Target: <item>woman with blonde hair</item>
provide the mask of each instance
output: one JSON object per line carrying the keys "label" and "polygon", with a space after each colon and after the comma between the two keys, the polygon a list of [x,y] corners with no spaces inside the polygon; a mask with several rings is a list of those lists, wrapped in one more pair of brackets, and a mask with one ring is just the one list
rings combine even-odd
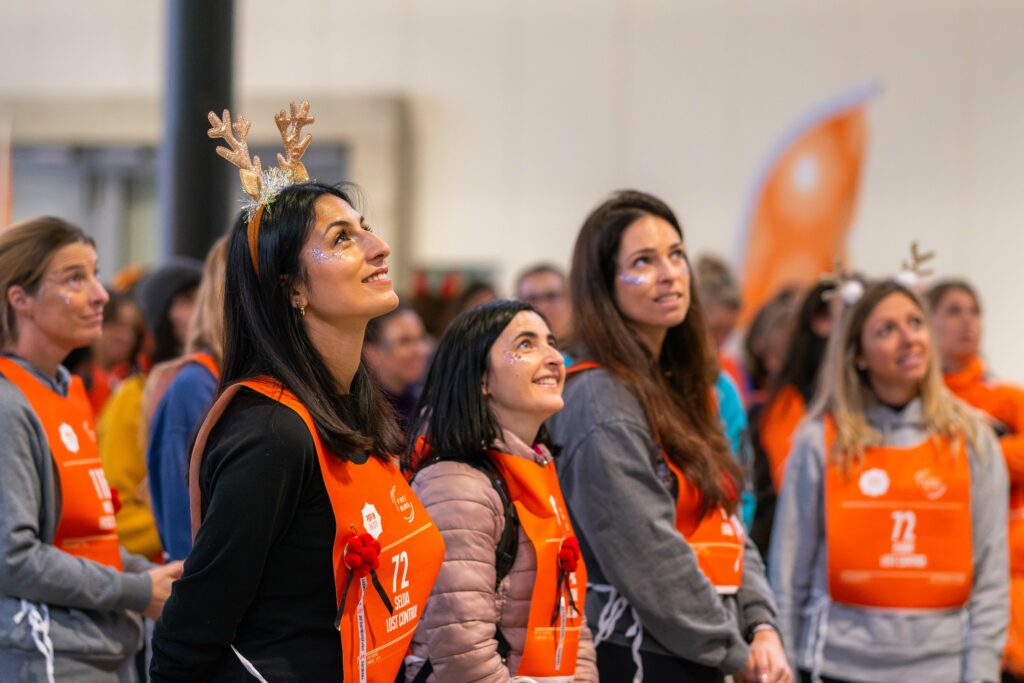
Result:
{"label": "woman with blonde hair", "polygon": [[223,307],[227,237],[221,237],[211,249],[205,263],[184,356],[154,367],[148,378],[143,399],[143,409],[149,423],[146,459],[153,512],[165,554],[172,559],[185,559],[192,545],[187,478],[187,462],[189,445],[213,401],[219,380],[223,345]]}
{"label": "woman with blonde hair", "polygon": [[124,551],[118,541],[112,496],[100,460],[91,408],[80,378],[72,378],[60,362],[72,350],[92,343],[101,335],[104,305],[109,297],[99,280],[94,242],[77,227],[57,218],[37,218],[13,226],[0,233],[0,394],[0,658],[0,681],[81,681],[92,683],[136,680],[134,661],[143,641],[141,616],[157,617],[181,568],[180,562],[155,568],[143,558]]}
{"label": "woman with blonde hair", "polygon": [[783,639],[791,659],[806,680],[882,683],[915,680],[942,682],[996,681],[1007,622],[1006,471],[992,432],[944,390],[926,310],[913,291],[893,280],[872,284],[836,325],[810,417],[797,434],[779,500],[772,540],[770,576],[778,598]]}

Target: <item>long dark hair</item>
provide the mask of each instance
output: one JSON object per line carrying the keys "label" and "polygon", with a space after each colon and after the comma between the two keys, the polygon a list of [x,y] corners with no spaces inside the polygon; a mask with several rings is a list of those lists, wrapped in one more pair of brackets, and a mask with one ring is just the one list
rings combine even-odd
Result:
{"label": "long dark hair", "polygon": [[624,231],[645,214],[663,218],[683,237],[682,229],[673,211],[661,199],[633,190],[616,192],[587,217],[575,243],[570,279],[571,296],[574,303],[574,328],[569,347],[578,359],[596,361],[632,391],[644,409],[655,439],[701,494],[699,513],[703,515],[719,507],[735,510],[742,475],[717,420],[712,391],[718,368],[709,340],[697,289],[691,279],[689,309],[684,321],[668,330],[660,357],[654,358],[614,303],[614,285],[617,274],[617,257]]}
{"label": "long dark hair", "polygon": [[790,341],[780,372],[769,383],[769,402],[786,386],[794,386],[808,402],[814,394],[819,371],[824,361],[829,338],[820,336],[813,330],[813,323],[816,319],[830,315],[830,301],[824,296],[835,289],[835,284],[820,282],[807,291],[799,307],[793,327]]}
{"label": "long dark hair", "polygon": [[[455,318],[440,340],[424,385],[410,429],[404,465],[407,469],[412,467],[417,438],[423,435],[429,443],[431,458],[442,459],[472,460],[486,457],[487,450],[501,434],[501,429],[483,394],[483,381],[488,369],[488,355],[495,342],[516,315],[524,311],[537,312],[531,305],[518,301],[498,300],[471,308]],[[547,432],[542,428],[537,441],[547,442]]]}
{"label": "long dark hair", "polygon": [[292,307],[289,294],[291,285],[308,277],[300,263],[300,252],[315,222],[315,203],[321,196],[332,195],[354,206],[349,189],[312,182],[286,187],[263,213],[258,240],[259,278],[252,267],[247,236],[247,222],[244,212],[235,220],[229,243],[226,272],[224,316],[225,326],[224,354],[220,391],[239,381],[264,376],[280,381],[308,410],[322,439],[334,455],[347,459],[360,452],[368,452],[385,459],[400,452],[402,441],[391,407],[375,387],[361,362],[352,383],[349,396],[344,398],[322,358],[310,340],[297,310]]}

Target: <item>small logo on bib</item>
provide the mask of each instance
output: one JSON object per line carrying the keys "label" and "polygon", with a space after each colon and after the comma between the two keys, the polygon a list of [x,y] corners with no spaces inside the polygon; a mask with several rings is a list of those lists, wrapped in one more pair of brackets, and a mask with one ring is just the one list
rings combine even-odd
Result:
{"label": "small logo on bib", "polygon": [[397,494],[397,485],[393,485],[390,491],[391,499],[396,509],[406,522],[410,523],[414,520],[415,510],[412,504],[404,494]]}
{"label": "small logo on bib", "polygon": [[73,454],[78,453],[80,447],[77,435],[71,426],[66,423],[62,423],[59,427],[59,433],[63,444],[67,450]]}
{"label": "small logo on bib", "polygon": [[382,524],[380,515],[375,506],[370,503],[366,503],[361,511],[363,519],[363,525],[367,533],[374,537],[375,540],[378,539],[382,532]]}
{"label": "small logo on bib", "polygon": [[915,473],[915,482],[926,498],[930,500],[936,500],[943,497],[947,491],[947,487],[942,478],[929,469],[925,469],[919,470]]}
{"label": "small logo on bib", "polygon": [[859,488],[864,495],[872,498],[876,498],[882,496],[889,490],[890,482],[888,475],[884,470],[877,468],[873,468],[864,472],[859,479]]}

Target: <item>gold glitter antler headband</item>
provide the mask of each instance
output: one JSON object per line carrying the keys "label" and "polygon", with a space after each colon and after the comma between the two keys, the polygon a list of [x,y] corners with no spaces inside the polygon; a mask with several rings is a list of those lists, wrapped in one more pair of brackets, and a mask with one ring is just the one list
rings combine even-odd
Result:
{"label": "gold glitter antler headband", "polygon": [[309,134],[299,140],[303,126],[314,124],[315,118],[308,116],[309,102],[303,101],[297,111],[295,103],[290,103],[290,117],[283,110],[274,116],[287,156],[283,158],[280,152],[277,156],[279,167],[287,173],[291,174],[293,184],[310,180],[305,166],[300,161],[313,137]]}
{"label": "gold glitter antler headband", "polygon": [[249,199],[245,204],[247,215],[247,235],[250,255],[254,271],[259,278],[258,255],[259,228],[264,209],[270,205],[282,189],[290,185],[309,181],[309,174],[301,160],[313,137],[309,134],[301,137],[303,127],[314,123],[315,119],[309,115],[309,103],[303,100],[299,107],[290,102],[290,116],[283,110],[274,116],[285,150],[285,156],[277,155],[279,166],[263,171],[259,157],[249,155],[247,137],[252,124],[240,115],[237,122],[232,125],[230,111],[225,109],[220,119],[211,111],[208,116],[211,127],[208,133],[209,137],[226,141],[229,147],[217,147],[216,151],[222,157],[238,167],[243,190]]}
{"label": "gold glitter antler headband", "polygon": [[207,136],[216,139],[222,139],[228,144],[228,148],[217,146],[216,151],[220,156],[239,168],[241,182],[243,190],[252,200],[259,201],[263,188],[263,174],[260,160],[258,156],[250,158],[247,143],[247,137],[252,124],[243,117],[239,117],[238,122],[232,124],[230,111],[225,109],[220,119],[211,111],[208,116],[211,126]]}

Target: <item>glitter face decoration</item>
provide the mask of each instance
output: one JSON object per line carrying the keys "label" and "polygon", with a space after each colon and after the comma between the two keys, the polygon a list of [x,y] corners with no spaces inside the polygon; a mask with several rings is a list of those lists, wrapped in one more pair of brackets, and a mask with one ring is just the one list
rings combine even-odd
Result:
{"label": "glitter face decoration", "polygon": [[323,264],[339,258],[338,254],[324,252],[320,247],[315,246],[309,249],[309,253],[314,262],[319,264]]}
{"label": "glitter face decoration", "polygon": [[515,351],[506,351],[503,353],[503,357],[506,363],[511,364],[520,364],[526,362],[526,359],[523,354]]}
{"label": "glitter face decoration", "polygon": [[629,273],[620,273],[618,279],[622,282],[629,285],[638,286],[648,285],[652,282],[652,278],[650,274],[640,275],[636,275]]}

